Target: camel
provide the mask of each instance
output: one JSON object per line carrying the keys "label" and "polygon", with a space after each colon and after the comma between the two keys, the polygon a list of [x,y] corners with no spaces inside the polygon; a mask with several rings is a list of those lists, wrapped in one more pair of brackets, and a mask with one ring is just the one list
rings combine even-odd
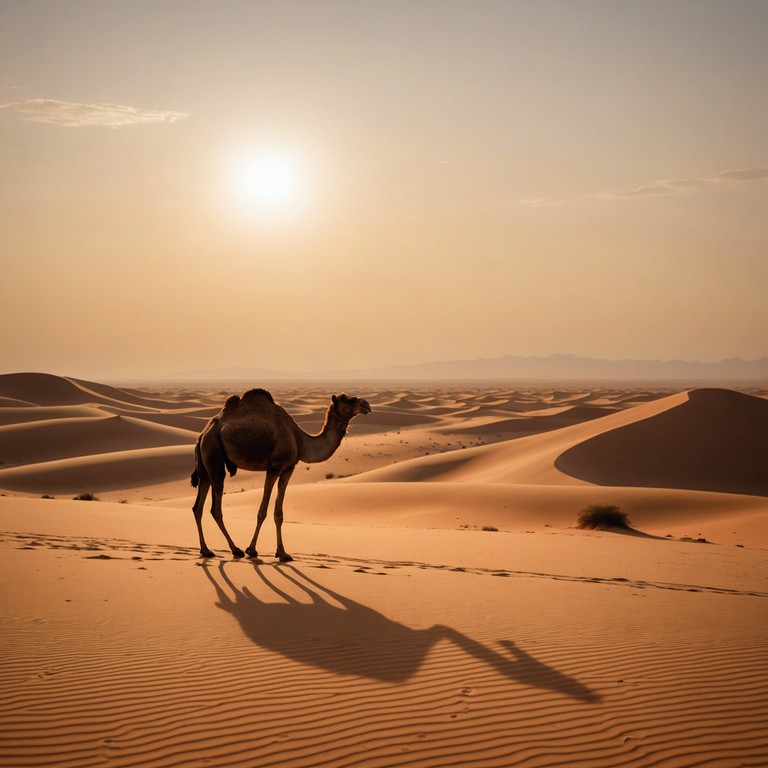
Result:
{"label": "camel", "polygon": [[[276,557],[282,562],[294,560],[285,550],[282,538],[283,504],[286,489],[297,462],[314,463],[326,461],[335,453],[343,439],[350,421],[357,415],[370,413],[372,409],[366,400],[344,394],[334,395],[327,410],[322,431],[316,435],[310,435],[303,431],[285,409],[275,402],[271,394],[263,389],[251,389],[240,396],[230,395],[221,411],[210,420],[199,436],[195,448],[195,468],[191,477],[192,486],[198,489],[193,511],[199,535],[201,557],[209,558],[216,555],[205,544],[202,523],[204,506],[209,489],[212,493],[211,514],[224,535],[234,557],[258,557],[256,546],[261,527],[266,517],[272,490],[277,481],[278,488],[274,509],[274,517],[277,535]],[[264,489],[257,516],[256,528],[251,542],[245,552],[236,546],[224,525],[222,507],[225,467],[233,477],[238,468],[254,471],[266,471]]]}

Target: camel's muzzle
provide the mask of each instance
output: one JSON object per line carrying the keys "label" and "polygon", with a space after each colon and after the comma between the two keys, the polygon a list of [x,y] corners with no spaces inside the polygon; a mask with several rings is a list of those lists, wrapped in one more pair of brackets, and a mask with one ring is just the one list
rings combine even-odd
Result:
{"label": "camel's muzzle", "polygon": [[366,415],[372,411],[371,407],[367,401],[363,399],[359,399],[358,404],[360,407],[362,415]]}

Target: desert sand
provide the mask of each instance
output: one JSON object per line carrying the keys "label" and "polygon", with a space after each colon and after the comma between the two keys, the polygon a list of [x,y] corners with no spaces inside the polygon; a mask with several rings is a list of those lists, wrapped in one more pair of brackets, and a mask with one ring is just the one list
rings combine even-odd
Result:
{"label": "desert sand", "polygon": [[[307,432],[319,431],[330,395],[344,391],[367,398],[374,412],[355,420],[336,455],[323,464],[299,465],[287,493],[284,538],[294,563],[276,563],[272,521],[263,527],[260,560],[233,560],[210,516],[204,519],[206,538],[219,557],[199,557],[189,482],[196,434],[240,385],[121,388],[44,374],[0,375],[0,544],[2,548],[2,704],[0,708],[0,766],[716,766],[726,768],[768,765],[768,389],[698,389],[442,383],[395,386],[388,383],[266,385]],[[264,475],[242,471],[227,480],[223,511],[230,532],[243,547],[252,535]],[[601,503],[618,505],[630,516],[634,531],[583,531],[574,526],[580,508]]]}

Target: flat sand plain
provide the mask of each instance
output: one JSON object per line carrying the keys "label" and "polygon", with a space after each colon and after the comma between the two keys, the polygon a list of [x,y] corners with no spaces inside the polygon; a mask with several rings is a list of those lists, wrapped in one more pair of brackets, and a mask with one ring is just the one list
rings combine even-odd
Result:
{"label": "flat sand plain", "polygon": [[[268,387],[307,432],[319,432],[331,393],[343,391],[367,398],[374,412],[352,422],[347,438],[328,463],[298,466],[286,497],[285,543],[295,562],[233,560],[210,516],[203,523],[217,559],[199,558],[189,482],[196,434],[240,385],[127,389],[42,374],[0,375],[0,536],[2,542],[0,766],[99,766],[763,766],[768,764],[768,403],[765,390],[437,384],[293,384]],[[227,480],[223,511],[231,534],[244,547],[252,533],[264,475],[242,471]],[[577,530],[577,511],[598,503],[619,504],[631,519],[635,532]],[[266,522],[259,551],[274,547],[274,527]],[[83,492],[97,495],[98,501],[72,500]]]}

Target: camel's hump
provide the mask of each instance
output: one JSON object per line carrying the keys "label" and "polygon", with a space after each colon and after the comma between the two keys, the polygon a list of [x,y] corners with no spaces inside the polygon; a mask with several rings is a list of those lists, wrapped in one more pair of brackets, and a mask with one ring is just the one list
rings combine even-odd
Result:
{"label": "camel's hump", "polygon": [[260,388],[256,388],[246,391],[241,398],[241,401],[248,401],[266,398],[272,405],[275,402],[271,393],[264,389]]}
{"label": "camel's hump", "polygon": [[245,392],[242,396],[232,395],[228,397],[222,410],[221,415],[226,417],[235,415],[241,407],[249,408],[247,407],[257,408],[266,404],[274,406],[275,404],[273,397],[269,392],[263,389],[257,388]]}

